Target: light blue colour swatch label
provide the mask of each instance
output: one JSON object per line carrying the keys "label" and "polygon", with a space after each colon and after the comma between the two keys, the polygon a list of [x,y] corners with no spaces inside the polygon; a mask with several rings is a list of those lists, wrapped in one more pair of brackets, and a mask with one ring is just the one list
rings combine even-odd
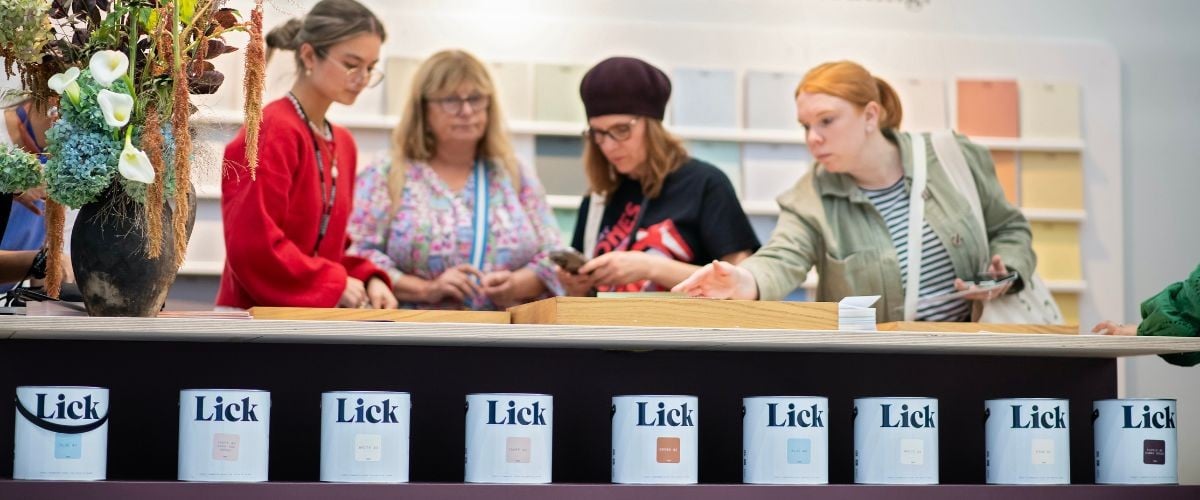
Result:
{"label": "light blue colour swatch label", "polygon": [[55,459],[80,459],[82,446],[82,434],[69,434],[55,433],[54,455]]}
{"label": "light blue colour swatch label", "polygon": [[811,464],[811,441],[807,438],[791,438],[787,440],[787,464]]}

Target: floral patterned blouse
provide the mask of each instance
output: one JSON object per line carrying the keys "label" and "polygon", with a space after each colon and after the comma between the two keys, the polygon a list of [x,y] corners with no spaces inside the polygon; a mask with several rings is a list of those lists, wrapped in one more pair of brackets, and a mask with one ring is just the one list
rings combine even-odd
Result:
{"label": "floral patterned blouse", "polygon": [[[357,173],[354,207],[349,222],[348,233],[352,242],[346,254],[364,257],[388,272],[394,281],[401,275],[410,275],[431,281],[447,269],[462,264],[470,264],[474,233],[475,175],[470,175],[465,187],[455,192],[424,162],[410,163],[398,211],[393,209],[387,187],[391,161],[383,161]],[[519,193],[505,171],[488,163],[487,170],[490,233],[487,237],[482,273],[505,270],[514,271],[527,267],[533,270],[546,286],[549,296],[563,294],[548,252],[561,246],[560,233],[542,188],[536,177],[522,172]],[[494,310],[498,307],[486,296],[468,298],[465,304],[449,301],[437,304],[419,303],[401,303],[407,308]]]}

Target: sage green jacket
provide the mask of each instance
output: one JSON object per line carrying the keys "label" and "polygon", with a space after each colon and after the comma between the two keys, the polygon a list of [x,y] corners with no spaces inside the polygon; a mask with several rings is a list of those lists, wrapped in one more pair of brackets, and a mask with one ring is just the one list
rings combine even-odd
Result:
{"label": "sage green jacket", "polygon": [[[885,222],[878,211],[849,175],[830,173],[818,164],[789,191],[777,198],[781,211],[775,231],[767,244],[739,265],[749,270],[756,279],[760,300],[779,300],[799,286],[814,265],[820,275],[816,297],[817,301],[839,301],[846,296],[881,295],[876,305],[878,322],[903,320],[905,290],[901,280],[898,257]],[[966,198],[958,192],[937,159],[928,135],[920,135],[926,142],[928,180],[925,195],[925,218],[948,252],[957,276],[966,280],[985,270],[991,255],[999,255],[1006,266],[1023,277],[1032,276],[1037,261],[1031,247],[1031,228],[1019,209],[1008,203],[997,178],[989,151],[959,135],[958,140],[977,185],[989,241],[980,241],[977,220],[972,214]],[[911,144],[908,134],[889,132],[885,135],[899,147],[905,173],[904,182],[909,190],[912,183]]]}
{"label": "sage green jacket", "polygon": [[[1186,280],[1172,284],[1158,294],[1142,303],[1140,308],[1143,320],[1138,327],[1138,335],[1147,336],[1180,336],[1193,337],[1200,336],[1200,266],[1198,266]],[[1160,355],[1163,359],[1170,363],[1182,366],[1193,366],[1200,363],[1200,352],[1192,352]]]}

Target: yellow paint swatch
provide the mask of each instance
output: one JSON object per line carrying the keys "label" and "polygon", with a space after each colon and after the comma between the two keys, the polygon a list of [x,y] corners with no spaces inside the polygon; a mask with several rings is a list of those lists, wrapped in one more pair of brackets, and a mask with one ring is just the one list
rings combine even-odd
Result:
{"label": "yellow paint swatch", "polygon": [[1079,86],[1074,84],[1030,81],[1021,81],[1019,85],[1020,97],[1020,129],[1022,137],[1031,138],[1077,138],[1081,137],[1080,92]]}
{"label": "yellow paint swatch", "polygon": [[578,123],[582,126],[586,121],[583,105],[579,95],[580,84],[587,68],[573,65],[536,65],[534,71],[535,94],[534,103],[534,116],[536,120],[542,121]]}
{"label": "yellow paint swatch", "polygon": [[1067,324],[1079,324],[1079,295],[1076,293],[1062,292],[1051,293],[1053,297],[1061,310],[1064,322]]}
{"label": "yellow paint swatch", "polygon": [[422,61],[416,59],[396,57],[389,57],[384,64],[386,93],[385,98],[387,114],[395,116],[401,115],[408,101],[415,74]]}
{"label": "yellow paint swatch", "polygon": [[1071,209],[1078,210],[1083,208],[1083,170],[1081,158],[1078,153],[1045,153],[1023,152],[1021,156],[1020,190],[1021,196],[1021,206],[1028,208],[1059,209]]}
{"label": "yellow paint swatch", "polygon": [[991,153],[997,177],[1004,191],[1006,199],[1013,205],[1018,205],[1017,174],[1016,161],[1015,154],[1010,151],[991,151]]}
{"label": "yellow paint swatch", "polygon": [[1037,257],[1037,270],[1045,280],[1081,280],[1081,262],[1079,224],[1072,222],[1049,222],[1039,221],[1031,222],[1032,234],[1032,245]]}

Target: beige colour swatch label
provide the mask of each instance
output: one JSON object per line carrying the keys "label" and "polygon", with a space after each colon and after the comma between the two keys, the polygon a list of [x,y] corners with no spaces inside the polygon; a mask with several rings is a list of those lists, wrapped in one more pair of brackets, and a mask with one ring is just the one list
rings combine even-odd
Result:
{"label": "beige colour swatch label", "polygon": [[233,461],[238,461],[240,443],[240,435],[234,434],[217,433],[213,435],[212,452],[212,460]]}
{"label": "beige colour swatch label", "polygon": [[900,440],[900,463],[903,465],[924,465],[924,451],[925,445],[924,440],[920,439],[905,438]]}
{"label": "beige colour swatch label", "polygon": [[1055,444],[1054,440],[1048,439],[1033,439],[1031,445],[1031,459],[1033,465],[1053,465],[1055,462]]}
{"label": "beige colour swatch label", "polygon": [[531,463],[531,454],[532,442],[531,438],[527,437],[508,437],[506,440],[506,449],[505,459],[507,463]]}

